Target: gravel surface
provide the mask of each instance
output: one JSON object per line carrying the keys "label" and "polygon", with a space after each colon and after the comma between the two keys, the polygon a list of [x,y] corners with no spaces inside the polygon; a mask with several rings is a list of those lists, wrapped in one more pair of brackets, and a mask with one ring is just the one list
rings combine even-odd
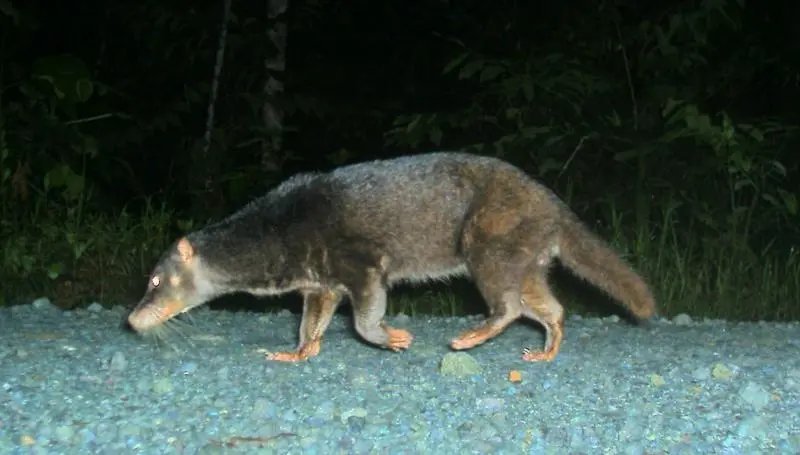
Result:
{"label": "gravel surface", "polygon": [[398,354],[368,346],[357,339],[348,317],[335,317],[318,357],[296,365],[264,361],[264,349],[285,350],[294,347],[300,317],[288,313],[266,314],[195,309],[190,325],[166,344],[144,339],[119,329],[123,309],[106,310],[96,304],[86,309],[63,312],[41,299],[33,304],[0,309],[0,453],[395,453],[800,453],[800,323],[736,323],[721,321],[695,321],[684,315],[638,328],[614,316],[602,319],[570,317],[560,355],[551,363],[521,362],[522,347],[540,347],[544,336],[533,324],[516,323],[495,340],[465,353],[451,353],[446,343],[460,331],[476,323],[478,318],[393,317],[389,323],[409,329],[416,337],[409,351]]}

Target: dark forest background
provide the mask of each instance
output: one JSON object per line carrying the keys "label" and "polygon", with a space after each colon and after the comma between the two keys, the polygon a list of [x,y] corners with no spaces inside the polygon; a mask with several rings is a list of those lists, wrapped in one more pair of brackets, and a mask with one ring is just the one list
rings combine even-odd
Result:
{"label": "dark forest background", "polygon": [[[664,313],[744,319],[799,319],[800,311],[800,215],[798,209],[800,151],[800,3],[792,1],[703,0],[699,1],[576,0],[567,2],[452,0],[386,1],[289,0],[285,12],[270,10],[277,2],[230,2],[218,1],[92,0],[72,2],[0,0],[0,304],[20,303],[44,294],[64,308],[95,302],[133,304],[145,289],[146,276],[165,246],[180,234],[223,216],[297,171],[328,169],[355,161],[445,149],[459,149],[506,158],[556,190],[597,233],[610,240],[652,283]],[[483,309],[467,282],[428,287],[392,294],[392,310],[455,314]],[[565,299],[594,308],[599,295],[557,270],[554,276]],[[207,132],[210,98],[216,80],[213,125]],[[281,114],[281,128],[268,121],[267,111]],[[285,49],[270,37],[285,29]]]}

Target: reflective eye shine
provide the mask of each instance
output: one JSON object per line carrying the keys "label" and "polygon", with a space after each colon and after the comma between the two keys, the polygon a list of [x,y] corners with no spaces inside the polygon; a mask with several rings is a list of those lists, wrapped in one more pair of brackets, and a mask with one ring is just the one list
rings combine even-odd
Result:
{"label": "reflective eye shine", "polygon": [[153,286],[154,287],[158,287],[160,283],[160,278],[157,276],[153,276],[151,279],[151,283]]}

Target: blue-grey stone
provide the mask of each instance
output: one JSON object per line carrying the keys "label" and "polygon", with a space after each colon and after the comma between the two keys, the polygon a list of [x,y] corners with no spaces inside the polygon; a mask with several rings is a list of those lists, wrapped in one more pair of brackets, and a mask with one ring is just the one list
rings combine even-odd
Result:
{"label": "blue-grey stone", "polygon": [[478,374],[481,372],[480,366],[474,358],[465,352],[452,352],[444,355],[440,364],[440,373],[444,375],[460,377]]}

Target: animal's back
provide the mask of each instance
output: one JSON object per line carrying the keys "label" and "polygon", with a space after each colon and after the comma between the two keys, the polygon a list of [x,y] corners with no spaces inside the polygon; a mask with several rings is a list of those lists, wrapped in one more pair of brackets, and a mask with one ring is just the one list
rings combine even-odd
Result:
{"label": "animal's back", "polygon": [[463,249],[465,222],[477,211],[486,209],[489,198],[500,204],[490,204],[493,210],[518,213],[523,217],[535,212],[540,223],[554,222],[558,216],[559,203],[555,196],[516,167],[499,159],[456,152],[437,152],[385,160],[370,161],[339,167],[328,173],[300,174],[286,181],[236,214],[219,224],[222,229],[229,230],[237,262],[256,265],[264,255],[259,249],[269,247],[258,239],[272,236],[267,230],[277,230],[286,241],[292,243],[294,251],[325,250],[327,256],[360,256],[364,262],[383,262],[388,281],[415,281],[464,274],[466,270]]}
{"label": "animal's back", "polygon": [[464,259],[461,253],[462,232],[464,224],[475,204],[496,182],[512,178],[528,184],[533,182],[522,171],[498,159],[460,153],[440,152],[381,161],[361,163],[336,169],[321,179],[331,184],[339,198],[337,212],[346,228],[381,248],[391,262],[388,271],[389,279],[407,279],[412,280],[441,277],[464,272]]}

